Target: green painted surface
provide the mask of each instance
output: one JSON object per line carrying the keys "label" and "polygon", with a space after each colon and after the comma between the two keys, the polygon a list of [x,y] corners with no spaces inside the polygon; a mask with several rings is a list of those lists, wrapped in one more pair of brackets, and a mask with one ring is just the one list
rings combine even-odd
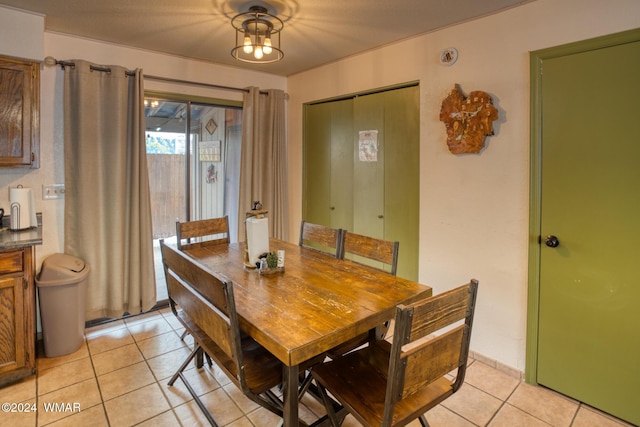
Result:
{"label": "green painted surface", "polygon": [[[385,152],[387,148],[392,149],[395,145],[393,137],[386,135],[385,122],[385,92],[358,97],[354,99],[354,136],[355,144],[353,144],[354,158],[354,226],[352,231],[377,238],[384,238],[385,224],[384,212],[385,206],[385,194],[384,190],[385,178]],[[377,152],[375,161],[364,161],[360,159],[360,132],[370,132],[377,136]]]}
{"label": "green painted surface", "polygon": [[420,159],[419,152],[419,124],[420,120],[419,97],[419,87],[411,87],[385,92],[385,134],[387,139],[391,137],[394,142],[393,148],[385,152],[385,223],[384,238],[388,240],[397,240],[401,242],[399,250],[398,271],[400,276],[414,280],[418,279],[419,251],[419,234],[418,230],[420,193],[419,186]]}
{"label": "green painted surface", "polygon": [[[413,86],[367,94],[347,99],[309,105],[305,106],[303,219],[371,236],[400,242],[398,270],[398,276],[416,280],[418,276],[419,174],[419,86]],[[376,161],[364,162],[359,159],[359,131],[377,131],[378,152]]]}
{"label": "green painted surface", "polygon": [[540,230],[543,240],[548,234],[557,236],[561,244],[551,249],[543,243],[540,248],[539,298],[536,382],[635,424],[640,424],[640,395],[637,390],[640,379],[640,283],[637,272],[640,255],[640,125],[640,41],[544,59],[542,63],[541,92],[541,199]]}
{"label": "green painted surface", "polygon": [[304,197],[303,204],[303,219],[309,222],[320,224],[331,225],[331,182],[330,178],[331,174],[331,107],[328,103],[311,106],[305,106],[305,138],[303,166],[304,175],[303,190]]}

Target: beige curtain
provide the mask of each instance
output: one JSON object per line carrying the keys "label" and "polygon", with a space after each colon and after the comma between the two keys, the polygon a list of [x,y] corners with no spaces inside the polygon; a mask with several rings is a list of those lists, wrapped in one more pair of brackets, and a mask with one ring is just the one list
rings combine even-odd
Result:
{"label": "beige curtain", "polygon": [[147,311],[155,305],[156,299],[150,196],[146,158],[142,70],[131,72],[119,66],[98,66],[76,59],[74,67],[65,66],[64,98],[65,228],[65,252],[85,260],[91,268],[88,279],[87,302],[87,320],[105,317],[115,317]]}
{"label": "beige curtain", "polygon": [[[266,94],[261,94],[258,88],[252,86],[244,96],[243,103],[243,127],[241,158],[239,210],[239,217],[244,219],[244,214],[251,209],[253,201],[259,201],[268,212],[270,236],[287,241],[289,233],[288,222],[287,147],[285,112],[285,93],[281,90],[268,90]],[[245,240],[244,222],[239,221],[238,238],[241,242]]]}

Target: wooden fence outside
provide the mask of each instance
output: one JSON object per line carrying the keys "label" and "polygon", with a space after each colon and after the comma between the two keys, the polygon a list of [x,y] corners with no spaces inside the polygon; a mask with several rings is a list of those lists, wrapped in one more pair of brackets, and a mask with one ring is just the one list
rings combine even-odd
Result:
{"label": "wooden fence outside", "polygon": [[149,181],[151,196],[152,217],[153,225],[153,238],[156,239],[174,236],[176,228],[175,224],[177,220],[183,220],[185,216],[186,199],[185,194],[185,156],[173,154],[147,154],[147,159],[149,174]]}

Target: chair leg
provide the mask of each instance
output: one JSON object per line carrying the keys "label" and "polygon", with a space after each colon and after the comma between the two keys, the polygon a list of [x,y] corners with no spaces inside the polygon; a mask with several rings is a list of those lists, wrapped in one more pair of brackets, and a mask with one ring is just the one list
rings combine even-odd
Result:
{"label": "chair leg", "polygon": [[309,387],[311,384],[313,378],[310,372],[307,372],[300,384],[298,391],[298,399],[301,400],[303,396],[307,391]]}
{"label": "chair leg", "polygon": [[419,417],[420,424],[421,422],[422,427],[430,427],[430,426],[424,414]]}
{"label": "chair leg", "polygon": [[176,372],[172,377],[168,383],[169,386],[172,386],[178,378],[180,378],[198,406],[201,410],[211,426],[219,427],[206,407],[200,399],[195,391],[191,386],[183,374],[184,370],[187,366],[198,354],[202,354],[203,351],[201,347],[196,343],[193,350],[186,359],[181,365]]}
{"label": "chair leg", "polygon": [[180,339],[184,341],[184,339],[188,333],[188,331],[187,330],[183,331],[183,332],[180,337]]}
{"label": "chair leg", "polygon": [[168,383],[169,386],[172,386],[180,375],[181,373],[196,355],[199,350],[200,350],[200,346],[196,344],[195,348],[194,348],[190,354],[178,369],[174,375],[172,377]]}
{"label": "chair leg", "polygon": [[340,426],[344,420],[340,421],[338,419],[336,413],[334,409],[332,400],[329,397],[325,388],[317,381],[316,381],[319,391],[325,406],[326,411],[332,426],[335,427],[340,427]]}
{"label": "chair leg", "polygon": [[199,351],[196,353],[195,360],[196,358],[195,364],[197,369],[199,369],[203,367],[203,357],[204,351],[201,347],[197,346],[199,347]]}

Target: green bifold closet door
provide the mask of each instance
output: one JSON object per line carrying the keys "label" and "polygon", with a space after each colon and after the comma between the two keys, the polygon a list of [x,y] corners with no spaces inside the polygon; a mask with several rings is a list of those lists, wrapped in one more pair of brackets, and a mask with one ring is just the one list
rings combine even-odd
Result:
{"label": "green bifold closet door", "polygon": [[414,85],[336,100],[306,104],[304,117],[303,216],[305,220],[388,240],[400,241],[398,269],[399,276],[414,280],[418,278],[419,178],[419,87]]}

